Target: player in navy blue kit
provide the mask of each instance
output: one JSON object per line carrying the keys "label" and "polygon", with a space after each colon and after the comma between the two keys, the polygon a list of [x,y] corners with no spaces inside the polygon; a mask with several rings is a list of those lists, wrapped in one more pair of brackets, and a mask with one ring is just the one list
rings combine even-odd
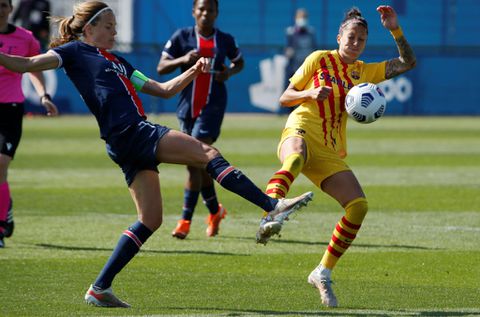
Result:
{"label": "player in navy blue kit", "polygon": [[272,218],[283,217],[305,205],[313,197],[311,192],[292,199],[275,199],[267,196],[237,169],[229,164],[216,149],[186,134],[147,121],[137,91],[161,97],[169,97],[180,91],[201,73],[209,71],[208,59],[201,58],[185,72],[165,83],[160,83],[146,77],[122,58],[108,51],[114,46],[116,31],[116,21],[113,12],[105,3],[98,1],[86,1],[75,6],[73,16],[56,19],[59,24],[59,36],[49,45],[53,48],[46,53],[30,57],[22,57],[0,54],[0,65],[12,71],[20,73],[58,68],[62,67],[95,117],[100,129],[101,138],[105,141],[108,154],[123,170],[130,192],[138,213],[138,221],[124,231],[111,256],[98,276],[85,295],[86,302],[92,305],[110,307],[127,307],[131,306],[116,297],[110,288],[114,278],[135,255],[146,241],[162,224],[162,201],[157,166],[160,162],[181,164],[193,166],[207,170],[210,176],[227,189],[234,192],[263,209],[269,211]]}
{"label": "player in navy blue kit", "polygon": [[[184,132],[207,144],[213,144],[219,136],[222,123],[227,104],[227,90],[224,82],[243,69],[244,61],[232,35],[223,32],[213,26],[218,15],[218,0],[193,0],[192,14],[195,19],[195,26],[181,29],[175,32],[166,44],[157,68],[158,74],[165,74],[170,73],[180,67],[182,73],[186,71],[201,57],[212,58],[212,70],[208,73],[199,74],[180,94],[177,110],[177,117],[180,123],[180,129]],[[210,237],[218,234],[220,222],[226,215],[226,209],[218,202],[213,180],[204,169],[187,165],[188,175],[185,185],[182,216],[172,234],[176,238],[183,239],[188,235],[194,211],[200,193],[209,212],[206,234]],[[225,61],[228,57],[230,65],[225,67]]]}

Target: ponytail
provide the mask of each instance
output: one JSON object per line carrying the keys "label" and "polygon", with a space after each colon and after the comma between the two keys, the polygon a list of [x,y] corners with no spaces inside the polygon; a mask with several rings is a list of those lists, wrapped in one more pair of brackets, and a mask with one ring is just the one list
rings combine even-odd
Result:
{"label": "ponytail", "polygon": [[365,27],[368,35],[368,25],[367,21],[362,15],[361,11],[356,7],[352,7],[348,12],[346,12],[345,16],[339,28],[339,34],[341,34],[345,26],[351,23],[359,24]]}
{"label": "ponytail", "polygon": [[74,41],[79,39],[79,34],[75,32],[72,28],[72,23],[76,17],[72,16],[70,17],[56,17],[52,18],[53,23],[58,23],[59,32],[59,36],[52,39],[49,47],[52,48],[65,44],[69,42]]}
{"label": "ponytail", "polygon": [[58,25],[58,31],[59,35],[51,40],[49,47],[52,48],[74,41],[79,40],[84,31],[85,26],[88,24],[96,25],[102,13],[101,11],[107,9],[108,5],[100,1],[85,1],[74,6],[73,15],[70,17],[55,17],[51,20]]}

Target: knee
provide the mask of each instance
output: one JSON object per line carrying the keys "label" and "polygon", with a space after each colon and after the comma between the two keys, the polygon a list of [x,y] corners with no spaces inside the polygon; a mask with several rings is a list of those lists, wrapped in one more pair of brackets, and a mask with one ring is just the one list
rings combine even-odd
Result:
{"label": "knee", "polygon": [[215,158],[221,155],[221,154],[218,149],[210,145],[206,145],[207,147],[205,152],[208,159],[208,161],[210,161]]}
{"label": "knee", "polygon": [[368,211],[368,202],[366,198],[362,197],[353,200],[348,203],[345,207],[347,218],[351,220],[353,223],[357,224],[361,224],[363,221]]}
{"label": "knee", "polygon": [[160,212],[160,213],[156,215],[140,215],[139,217],[139,221],[141,222],[148,228],[153,232],[154,232],[158,229],[159,229],[163,222],[163,217],[161,211]]}

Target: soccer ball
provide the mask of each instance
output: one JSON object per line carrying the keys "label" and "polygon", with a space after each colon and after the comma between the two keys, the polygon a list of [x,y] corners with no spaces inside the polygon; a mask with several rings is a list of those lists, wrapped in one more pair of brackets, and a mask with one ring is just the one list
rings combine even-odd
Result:
{"label": "soccer ball", "polygon": [[384,114],[386,107],[386,99],[381,89],[377,85],[370,83],[362,83],[351,88],[346,96],[345,105],[348,115],[356,121],[363,124],[374,122]]}

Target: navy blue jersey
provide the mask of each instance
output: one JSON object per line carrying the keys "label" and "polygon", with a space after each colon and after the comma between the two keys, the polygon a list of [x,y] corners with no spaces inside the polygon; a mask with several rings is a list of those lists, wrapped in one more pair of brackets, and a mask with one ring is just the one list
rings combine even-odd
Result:
{"label": "navy blue jersey", "polygon": [[59,68],[63,67],[67,75],[76,87],[84,101],[97,120],[102,138],[106,139],[111,135],[121,132],[129,126],[146,119],[142,104],[129,78],[135,70],[126,60],[105,50],[94,47],[80,41],[74,41],[51,49],[59,59]]}
{"label": "navy blue jersey", "polygon": [[[221,71],[225,67],[225,62],[226,58],[233,62],[238,61],[242,55],[232,35],[228,34],[216,29],[211,37],[206,38],[197,33],[194,26],[177,30],[166,44],[162,54],[172,59],[175,59],[185,55],[192,50],[197,50],[202,57],[208,57],[212,58],[212,74],[201,74],[181,92],[178,104],[177,115],[181,118],[191,117],[196,118],[202,110],[205,114],[212,113],[225,112],[227,101],[227,94],[224,82],[219,82],[213,79],[215,71]],[[182,65],[181,70],[183,72],[188,69],[191,65]]]}

